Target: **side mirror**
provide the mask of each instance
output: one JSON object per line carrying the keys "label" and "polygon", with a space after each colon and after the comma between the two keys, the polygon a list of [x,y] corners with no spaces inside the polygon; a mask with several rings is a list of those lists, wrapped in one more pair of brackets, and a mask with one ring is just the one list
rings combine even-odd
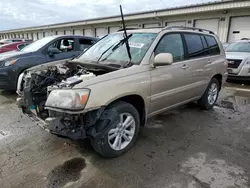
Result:
{"label": "side mirror", "polygon": [[154,64],[153,62],[154,67],[160,66],[171,65],[173,62],[173,57],[171,53],[159,53],[161,54],[157,54],[154,59]]}
{"label": "side mirror", "polygon": [[53,55],[58,54],[62,52],[57,48],[49,48],[48,51],[49,56],[55,56]]}

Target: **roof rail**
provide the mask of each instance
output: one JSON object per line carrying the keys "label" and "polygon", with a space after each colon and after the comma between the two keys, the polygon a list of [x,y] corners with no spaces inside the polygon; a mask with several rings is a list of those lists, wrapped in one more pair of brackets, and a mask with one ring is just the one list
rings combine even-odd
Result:
{"label": "roof rail", "polygon": [[[141,28],[126,28],[126,30],[134,30],[139,29]],[[120,29],[116,32],[123,31],[124,31],[123,27],[122,29]]]}
{"label": "roof rail", "polygon": [[212,34],[216,34],[214,32],[206,29],[197,28],[193,27],[178,26],[168,26],[162,29],[165,30],[176,29],[191,30],[198,30],[200,32],[204,32],[204,31],[209,33]]}

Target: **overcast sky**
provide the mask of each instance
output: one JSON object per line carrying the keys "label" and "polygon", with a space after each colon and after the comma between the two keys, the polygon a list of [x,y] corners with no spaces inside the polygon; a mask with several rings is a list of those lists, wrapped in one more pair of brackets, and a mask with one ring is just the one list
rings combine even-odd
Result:
{"label": "overcast sky", "polygon": [[212,0],[0,0],[0,30],[4,30],[18,28],[33,26],[45,25],[49,24],[81,20],[91,18],[101,17],[115,15],[119,15],[119,5],[122,4],[124,13],[130,13],[148,10],[160,9],[164,8],[200,3],[204,3]]}

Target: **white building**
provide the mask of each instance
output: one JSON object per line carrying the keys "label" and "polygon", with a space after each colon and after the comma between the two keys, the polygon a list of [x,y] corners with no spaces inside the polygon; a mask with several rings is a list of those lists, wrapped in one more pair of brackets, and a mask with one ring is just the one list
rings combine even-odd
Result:
{"label": "white building", "polygon": [[[228,1],[213,2],[188,6],[184,6],[172,8],[137,13],[127,14],[125,15],[125,19],[127,27],[149,28],[156,27],[162,27],[174,25],[194,27],[212,30],[217,34],[222,42],[230,42],[244,38],[250,38],[250,0],[240,0],[234,1],[226,0]],[[121,28],[121,18],[118,14],[118,16],[105,17],[64,23],[54,24],[42,26],[0,31],[0,39],[15,38],[27,38],[36,40],[46,36],[53,35],[71,34],[101,37],[105,35],[116,31]]]}

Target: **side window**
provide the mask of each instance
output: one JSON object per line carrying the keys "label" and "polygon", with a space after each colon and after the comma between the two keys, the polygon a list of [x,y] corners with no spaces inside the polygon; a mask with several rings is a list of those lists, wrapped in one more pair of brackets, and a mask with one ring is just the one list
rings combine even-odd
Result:
{"label": "side window", "polygon": [[216,55],[220,54],[220,51],[219,46],[216,40],[213,36],[210,36],[206,35],[205,37],[208,44],[209,50],[211,55]]}
{"label": "side window", "polygon": [[206,41],[204,35],[201,35],[202,42],[204,49],[204,55],[209,55],[210,54],[207,42]]}
{"label": "side window", "polygon": [[80,49],[82,51],[88,48],[94,44],[95,42],[95,41],[88,39],[79,39]]}
{"label": "side window", "polygon": [[60,39],[51,44],[48,48],[48,50],[52,48],[56,48],[61,52],[65,52],[74,51],[74,39],[66,38],[62,39]]}
{"label": "side window", "polygon": [[188,55],[189,58],[197,58],[201,57],[205,55],[202,40],[200,36],[201,35],[195,34],[191,34],[191,33],[189,34],[185,33],[184,36],[186,42]]}
{"label": "side window", "polygon": [[17,46],[18,51],[19,50],[23,49],[26,45],[27,44],[21,44]]}
{"label": "side window", "polygon": [[173,55],[174,61],[174,62],[183,60],[184,58],[184,50],[182,38],[180,34],[168,34],[164,36],[163,37],[159,43],[155,51],[155,55],[162,53],[170,53]]}

